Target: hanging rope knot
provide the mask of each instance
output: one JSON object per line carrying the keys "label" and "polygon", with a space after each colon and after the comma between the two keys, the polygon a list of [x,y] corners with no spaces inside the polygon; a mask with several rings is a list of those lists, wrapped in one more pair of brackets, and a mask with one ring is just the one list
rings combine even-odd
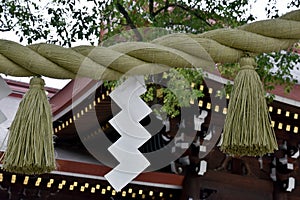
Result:
{"label": "hanging rope knot", "polygon": [[254,58],[252,57],[242,57],[239,62],[239,63],[241,67],[240,71],[241,70],[247,69],[254,70],[255,70],[254,66],[256,66],[256,63]]}
{"label": "hanging rope knot", "polygon": [[44,87],[45,83],[43,79],[39,77],[33,77],[30,81],[30,88],[44,89]]}
{"label": "hanging rope knot", "polygon": [[[238,156],[255,156],[259,155],[261,156],[268,153],[272,153],[278,149],[275,133],[271,126],[271,120],[266,102],[264,96],[264,91],[262,83],[258,74],[254,69],[256,65],[254,57],[242,57],[240,60],[241,71],[237,75],[234,80],[234,85],[231,94],[224,126],[223,137],[223,142],[221,148],[222,151],[228,154]],[[250,70],[244,71],[244,69],[252,69]]]}
{"label": "hanging rope knot", "polygon": [[253,66],[249,65],[248,65],[241,67],[240,71],[241,70],[243,70],[247,69],[251,70],[255,70]]}
{"label": "hanging rope knot", "polygon": [[35,174],[41,174],[49,172],[56,169],[53,140],[53,132],[51,108],[44,89],[45,82],[42,78],[35,76],[30,81],[30,89],[27,91],[19,105],[16,115],[10,127],[10,132],[7,144],[7,149],[4,156],[3,163],[3,169],[9,172],[32,175]]}
{"label": "hanging rope knot", "polygon": [[241,67],[246,66],[250,66],[248,65],[252,66],[256,66],[257,65],[255,59],[252,57],[244,57],[240,58],[239,62],[240,66],[243,66]]}

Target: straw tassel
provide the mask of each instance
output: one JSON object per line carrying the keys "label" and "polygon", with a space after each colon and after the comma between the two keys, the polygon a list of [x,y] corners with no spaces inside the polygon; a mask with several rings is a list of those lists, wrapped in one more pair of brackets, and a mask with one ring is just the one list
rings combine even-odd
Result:
{"label": "straw tassel", "polygon": [[222,151],[228,154],[238,156],[260,156],[267,153],[271,153],[278,149],[276,138],[273,128],[271,126],[271,119],[267,108],[266,100],[264,96],[264,89],[259,76],[254,69],[255,61],[253,58],[241,58],[240,63],[241,68],[234,81],[234,86],[230,98],[227,116],[226,116],[223,134],[223,142],[221,148]]}
{"label": "straw tassel", "polygon": [[45,81],[39,77],[35,77],[30,80],[30,88],[21,101],[14,120],[11,125],[8,141],[7,149],[4,156],[3,165],[3,169],[10,172],[25,174],[40,174],[50,172],[56,168],[54,154],[52,116],[50,106],[44,89]]}

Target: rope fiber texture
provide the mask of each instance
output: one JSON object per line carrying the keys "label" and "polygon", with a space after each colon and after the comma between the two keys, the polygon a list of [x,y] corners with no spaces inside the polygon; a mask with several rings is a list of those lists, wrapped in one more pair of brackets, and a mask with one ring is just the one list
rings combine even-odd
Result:
{"label": "rope fiber texture", "polygon": [[213,66],[214,63],[232,63],[236,62],[247,53],[251,55],[257,55],[261,53],[267,53],[287,49],[300,40],[300,9],[286,14],[279,18],[275,19],[260,21],[244,25],[235,29],[226,28],[209,31],[204,33],[195,35],[187,34],[170,34],[156,39],[150,42],[127,42],[121,43],[107,47],[96,46],[81,46],[70,48],[66,48],[56,45],[43,43],[24,46],[12,41],[4,40],[0,40],[0,73],[8,75],[22,77],[38,75],[59,79],[72,79],[78,76],[87,77],[98,80],[116,80],[126,73],[129,75],[139,75],[160,73],[171,67],[202,67]]}

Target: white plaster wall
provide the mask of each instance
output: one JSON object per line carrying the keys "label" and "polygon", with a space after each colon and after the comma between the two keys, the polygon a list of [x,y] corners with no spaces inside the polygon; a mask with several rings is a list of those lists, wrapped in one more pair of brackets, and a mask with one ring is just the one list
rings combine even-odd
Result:
{"label": "white plaster wall", "polygon": [[0,124],[0,150],[2,151],[6,149],[6,145],[8,132],[8,128],[9,128],[13,120],[21,100],[20,98],[10,97],[6,97],[0,100],[0,109],[5,115],[7,119],[7,120]]}

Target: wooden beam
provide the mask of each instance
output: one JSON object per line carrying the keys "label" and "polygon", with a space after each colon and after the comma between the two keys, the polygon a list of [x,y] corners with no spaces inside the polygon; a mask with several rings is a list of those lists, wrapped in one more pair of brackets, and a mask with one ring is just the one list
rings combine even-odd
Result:
{"label": "wooden beam", "polygon": [[[112,169],[108,167],[103,165],[97,164],[84,163],[66,160],[56,160],[57,162],[58,167],[58,171],[89,175],[102,177]],[[172,185],[179,188],[182,187],[184,176],[174,174],[157,172],[146,172],[148,173],[143,173],[138,176],[134,181],[137,181],[151,183],[157,184]]]}

